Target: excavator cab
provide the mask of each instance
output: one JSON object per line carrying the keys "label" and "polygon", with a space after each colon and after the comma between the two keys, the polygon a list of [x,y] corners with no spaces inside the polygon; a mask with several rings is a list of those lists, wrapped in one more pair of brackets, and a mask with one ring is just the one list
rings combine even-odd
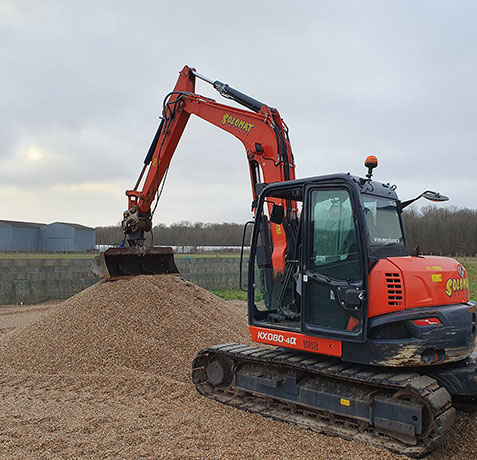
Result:
{"label": "excavator cab", "polygon": [[[252,239],[248,286],[249,292],[249,320],[253,336],[254,328],[279,329],[309,336],[310,347],[316,347],[321,338],[337,339],[349,342],[365,342],[367,329],[368,265],[378,258],[407,255],[398,200],[394,190],[386,185],[348,175],[342,174],[269,185],[262,192],[258,205],[255,229]],[[273,264],[273,248],[267,245],[271,239],[270,232],[282,232],[287,235],[287,249],[284,269],[277,269]],[[295,203],[296,213],[286,213],[279,225],[273,221],[274,208],[279,200],[290,203]]]}

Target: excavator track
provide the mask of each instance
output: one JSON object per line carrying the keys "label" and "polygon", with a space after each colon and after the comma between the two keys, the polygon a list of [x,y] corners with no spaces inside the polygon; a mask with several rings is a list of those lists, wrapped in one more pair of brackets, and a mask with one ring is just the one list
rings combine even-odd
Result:
{"label": "excavator track", "polygon": [[347,363],[321,356],[300,353],[282,349],[268,349],[232,343],[227,343],[206,348],[200,351],[193,362],[192,379],[198,392],[221,403],[332,436],[361,442],[413,457],[422,457],[436,448],[448,434],[457,416],[449,392],[434,379],[416,372],[400,371],[387,368],[373,368]]}

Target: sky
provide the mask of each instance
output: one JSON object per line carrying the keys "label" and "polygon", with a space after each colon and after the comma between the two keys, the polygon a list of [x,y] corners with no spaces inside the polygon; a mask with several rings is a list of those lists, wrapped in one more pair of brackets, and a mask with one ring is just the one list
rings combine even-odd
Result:
{"label": "sky", "polygon": [[[278,109],[289,128],[298,178],[345,172],[363,176],[365,156],[375,154],[380,161],[374,179],[395,184],[401,200],[407,200],[430,188],[450,196],[449,206],[477,208],[477,58],[477,2],[470,0],[302,0],[178,1],[0,0],[0,219],[42,222],[73,222],[94,227],[117,224],[128,204],[124,192],[134,186],[161,115],[163,97],[172,90],[182,67],[187,64],[213,80],[219,80]],[[154,217],[154,224],[180,222],[244,222],[250,219],[251,190],[246,155],[239,140],[196,117],[191,117],[172,161],[164,191]],[[198,81],[196,92],[229,105],[209,84]]]}

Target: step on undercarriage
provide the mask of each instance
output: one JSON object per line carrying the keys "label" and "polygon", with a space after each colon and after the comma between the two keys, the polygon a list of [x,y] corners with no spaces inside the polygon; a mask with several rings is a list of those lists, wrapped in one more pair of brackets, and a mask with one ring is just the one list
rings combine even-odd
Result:
{"label": "step on undercarriage", "polygon": [[422,457],[437,447],[448,434],[455,420],[456,414],[450,393],[433,378],[414,372],[390,369],[374,368],[347,363],[321,356],[303,354],[287,350],[278,350],[228,343],[207,348],[200,351],[193,362],[192,379],[199,393],[222,403],[333,436],[366,443],[398,453],[414,457]]}

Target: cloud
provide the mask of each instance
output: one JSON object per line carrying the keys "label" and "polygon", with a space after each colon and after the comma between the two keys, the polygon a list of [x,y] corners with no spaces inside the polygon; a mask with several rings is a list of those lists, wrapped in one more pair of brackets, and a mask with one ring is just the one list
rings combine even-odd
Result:
{"label": "cloud", "polygon": [[98,194],[111,195],[116,197],[124,194],[124,192],[120,186],[116,184],[96,182],[88,182],[90,183],[68,184],[61,184],[51,187],[51,191],[65,194],[69,194],[73,195],[78,193],[95,195]]}
{"label": "cloud", "polygon": [[10,220],[44,222],[48,223],[58,221],[79,223],[90,226],[107,225],[117,224],[121,220],[122,212],[127,206],[126,199],[123,195],[121,184],[101,183],[81,183],[76,185],[59,184],[37,190],[37,189],[20,186],[0,187],[0,197],[2,201],[2,219]]}
{"label": "cloud", "polygon": [[[134,185],[161,115],[163,97],[174,87],[178,72],[185,64],[196,66],[198,71],[278,108],[289,127],[299,177],[339,172],[364,173],[363,162],[368,153],[378,155],[380,162],[375,178],[398,184],[404,198],[434,187],[451,196],[453,205],[475,207],[476,185],[477,106],[475,2],[365,0],[358,2],[336,0],[304,1],[292,5],[285,1],[242,1],[239,9],[214,0],[199,9],[193,0],[176,3],[145,1],[139,5],[129,2],[34,2],[23,0],[0,2],[2,110],[0,114],[0,194],[10,197],[1,217],[11,212],[24,221],[41,214],[93,225],[118,222],[127,203],[124,191]],[[250,187],[245,152],[237,140],[202,121],[191,119],[177,150],[157,215],[169,222],[182,220],[243,221],[249,218]],[[208,84],[198,81],[197,91],[228,105]]]}

